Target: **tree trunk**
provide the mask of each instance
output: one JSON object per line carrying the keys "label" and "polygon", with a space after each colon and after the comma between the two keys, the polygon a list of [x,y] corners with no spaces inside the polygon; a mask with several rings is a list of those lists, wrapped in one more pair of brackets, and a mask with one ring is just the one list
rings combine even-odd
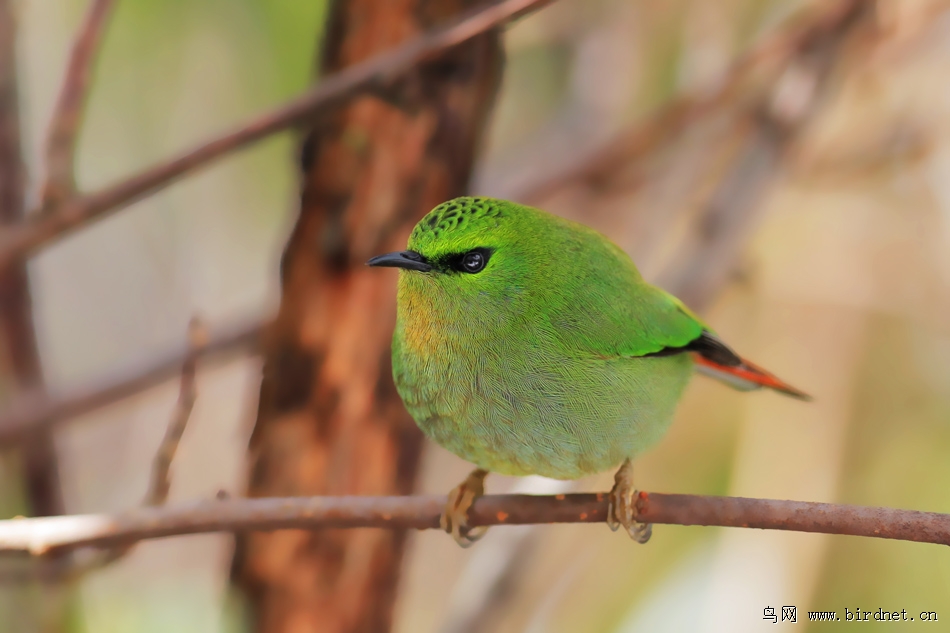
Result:
{"label": "tree trunk", "polygon": [[[402,248],[414,223],[435,205],[465,192],[475,152],[500,81],[502,56],[499,32],[491,32],[453,49],[397,81],[359,98],[314,122],[301,146],[302,190],[300,214],[281,261],[282,299],[277,319],[265,338],[265,362],[258,416],[250,444],[249,496],[372,494],[406,494],[412,491],[423,439],[396,394],[391,376],[390,341],[395,312],[394,274],[367,269],[363,263],[374,254]],[[237,541],[233,569],[233,582],[242,590],[258,633],[387,631],[390,627],[405,533],[385,530],[308,531],[243,534]],[[328,74],[384,51],[476,4],[471,0],[337,0],[332,3],[324,40],[321,70]]]}

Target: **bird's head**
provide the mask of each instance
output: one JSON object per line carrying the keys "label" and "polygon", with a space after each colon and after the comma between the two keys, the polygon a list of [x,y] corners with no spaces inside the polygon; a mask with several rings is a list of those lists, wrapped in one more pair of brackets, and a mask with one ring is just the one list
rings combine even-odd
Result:
{"label": "bird's head", "polygon": [[561,220],[541,211],[503,200],[475,197],[462,197],[444,203],[436,207],[417,224],[410,236],[406,250],[377,256],[367,262],[368,266],[400,268],[399,309],[415,312],[419,318],[434,319],[437,313],[448,319],[468,320],[473,317],[478,321],[501,317],[500,309],[510,316],[527,287],[536,287],[531,278],[537,266],[531,266]]}
{"label": "bird's head", "polygon": [[479,275],[497,267],[495,255],[513,242],[518,225],[523,224],[524,207],[506,201],[483,198],[464,197],[452,200],[437,206],[416,225],[409,239],[407,250],[377,256],[367,262],[368,266],[392,267],[433,276],[454,276]]}

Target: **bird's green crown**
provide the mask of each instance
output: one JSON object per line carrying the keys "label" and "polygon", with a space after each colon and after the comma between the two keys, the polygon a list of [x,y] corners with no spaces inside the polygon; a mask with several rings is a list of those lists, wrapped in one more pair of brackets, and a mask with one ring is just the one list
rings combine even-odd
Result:
{"label": "bird's green crown", "polygon": [[472,228],[479,224],[497,225],[497,220],[503,217],[505,213],[499,201],[482,197],[461,197],[446,202],[436,207],[425,216],[417,225],[411,235],[410,241],[422,241],[428,239],[437,239],[443,234],[457,229]]}
{"label": "bird's green crown", "polygon": [[429,256],[438,255],[456,248],[463,248],[473,245],[468,243],[472,237],[500,226],[502,220],[509,212],[504,201],[481,197],[460,197],[441,204],[428,213],[416,226],[410,236],[408,245],[411,249]]}

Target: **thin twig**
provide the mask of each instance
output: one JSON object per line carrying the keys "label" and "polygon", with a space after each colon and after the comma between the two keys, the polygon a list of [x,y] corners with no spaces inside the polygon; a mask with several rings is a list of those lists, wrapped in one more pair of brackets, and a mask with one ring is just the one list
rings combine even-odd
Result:
{"label": "thin twig", "polygon": [[[196,379],[197,360],[207,344],[207,332],[201,321],[196,318],[189,323],[189,352],[182,365],[179,397],[165,434],[153,460],[151,480],[143,500],[143,507],[160,507],[166,503],[170,489],[170,468],[191,414],[197,396]],[[50,561],[48,566],[30,569],[9,571],[5,574],[0,573],[0,581],[22,581],[29,577],[50,578],[71,582],[77,581],[85,575],[110,565],[125,557],[135,545],[135,540],[116,543],[83,557],[58,557]]]}
{"label": "thin twig", "polygon": [[388,84],[410,69],[452,47],[465,42],[522,15],[540,8],[553,0],[501,0],[488,6],[467,12],[447,25],[424,34],[405,44],[348,68],[321,81],[316,86],[285,105],[250,120],[223,135],[99,191],[84,195],[63,204],[55,215],[33,214],[30,220],[0,236],[0,270],[18,258],[32,253],[42,246],[93,220],[167,186],[183,175],[214,160],[269,136],[297,125],[371,87]]}
{"label": "thin twig", "polygon": [[43,212],[54,212],[56,206],[72,198],[75,193],[75,153],[78,134],[86,103],[94,64],[96,60],[105,26],[114,6],[114,0],[91,0],[89,8],[74,41],[66,71],[49,128],[45,152],[45,181],[42,187],[40,204]]}
{"label": "thin twig", "polygon": [[[53,426],[135,394],[166,381],[180,371],[190,353],[190,347],[186,347],[156,359],[151,359],[140,368],[123,370],[116,375],[57,396],[38,391],[18,398],[7,410],[0,414],[0,448],[15,445],[39,430]],[[252,321],[218,332],[196,353],[203,357],[256,346],[265,325],[263,321]]]}
{"label": "thin twig", "polygon": [[189,352],[182,366],[179,396],[172,419],[167,428],[166,433],[153,461],[152,476],[148,491],[143,502],[145,506],[159,506],[165,504],[170,490],[170,467],[191,414],[196,398],[196,364],[202,350],[207,344],[207,330],[198,319],[193,319],[189,326]]}
{"label": "thin twig", "polygon": [[[0,520],[0,552],[30,552],[37,556],[82,546],[109,547],[148,539],[204,533],[256,530],[344,528],[437,529],[446,497],[440,496],[376,497],[344,496],[221,500],[142,509],[114,515],[86,515]],[[950,515],[909,510],[778,500],[652,493],[640,492],[637,500],[638,520],[658,524],[693,525],[771,529],[871,537],[950,545]],[[607,513],[607,493],[581,493],[546,496],[516,495],[488,495],[477,500],[468,514],[471,526],[484,526],[565,523],[603,523]]]}

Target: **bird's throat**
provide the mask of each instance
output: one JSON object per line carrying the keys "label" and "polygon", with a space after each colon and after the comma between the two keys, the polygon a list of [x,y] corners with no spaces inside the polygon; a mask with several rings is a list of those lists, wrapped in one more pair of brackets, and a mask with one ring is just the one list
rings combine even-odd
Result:
{"label": "bird's throat", "polygon": [[[424,292],[424,288],[418,288],[420,280],[400,278],[396,333],[404,353],[419,360],[437,358],[446,353],[447,339],[445,310],[438,305],[438,294]],[[407,277],[413,273],[403,273]]]}

